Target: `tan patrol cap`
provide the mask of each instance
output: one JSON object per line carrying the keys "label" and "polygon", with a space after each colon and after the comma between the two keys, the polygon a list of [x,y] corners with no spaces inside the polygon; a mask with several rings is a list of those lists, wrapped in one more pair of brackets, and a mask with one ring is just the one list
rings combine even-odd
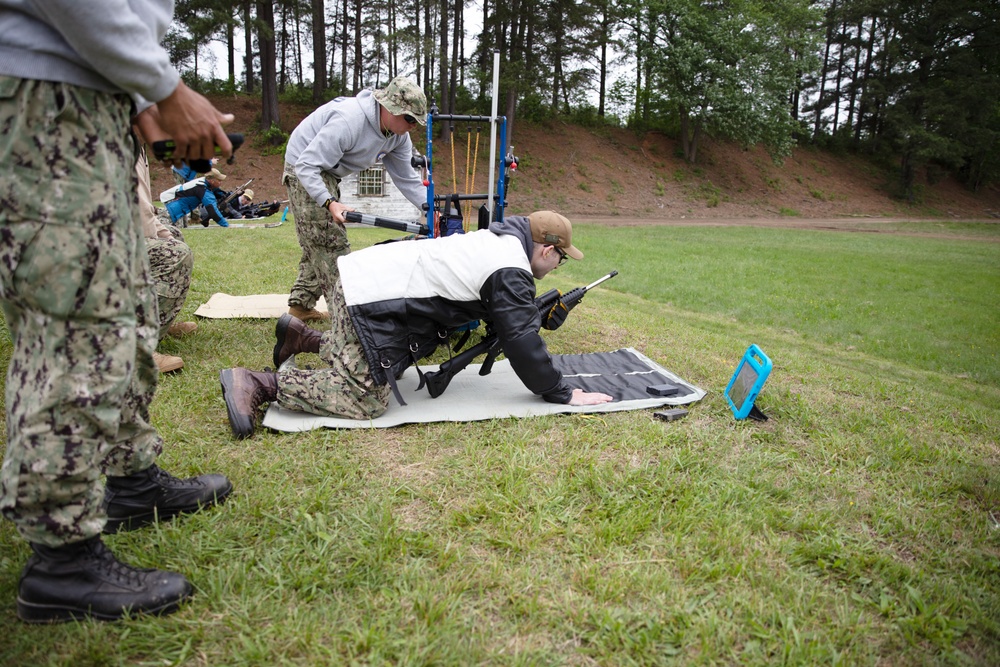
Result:
{"label": "tan patrol cap", "polygon": [[205,178],[212,178],[221,181],[226,179],[226,175],[222,174],[218,169],[213,167],[210,171],[205,174]]}
{"label": "tan patrol cap", "polygon": [[560,214],[550,211],[538,211],[528,215],[533,241],[542,244],[555,246],[564,250],[569,257],[578,260],[583,260],[584,254],[571,244],[572,226],[570,221]]}
{"label": "tan patrol cap", "polygon": [[252,189],[247,189],[243,191],[243,196],[248,197],[246,198],[253,201],[254,193]]}

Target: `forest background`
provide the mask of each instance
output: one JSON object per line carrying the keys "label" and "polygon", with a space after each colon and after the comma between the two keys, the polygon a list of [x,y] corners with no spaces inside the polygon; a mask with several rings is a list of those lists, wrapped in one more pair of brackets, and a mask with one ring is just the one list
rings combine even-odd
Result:
{"label": "forest background", "polygon": [[[891,194],[911,203],[919,200],[922,184],[953,178],[972,191],[981,191],[1000,177],[1000,3],[996,0],[830,0],[720,1],[672,0],[481,0],[289,0],[233,3],[216,0],[178,0],[174,26],[165,43],[190,86],[209,94],[245,93],[260,99],[259,141],[279,148],[286,140],[279,101],[317,105],[331,98],[381,86],[398,74],[415,78],[441,113],[490,114],[494,52],[500,54],[500,113],[507,118],[507,143],[514,143],[519,120],[658,132],[674,139],[678,157],[695,166],[705,141],[716,140],[766,150],[779,164],[797,144],[862,155],[892,170]],[[221,79],[210,75],[213,44],[222,45],[227,75]],[[437,140],[450,142],[451,125],[442,122]],[[611,68],[630,73],[612,81]]]}

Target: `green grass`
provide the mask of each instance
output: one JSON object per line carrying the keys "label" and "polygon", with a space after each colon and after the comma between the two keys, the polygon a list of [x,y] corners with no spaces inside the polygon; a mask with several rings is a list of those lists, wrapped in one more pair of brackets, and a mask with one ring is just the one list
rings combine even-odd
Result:
{"label": "green grass", "polygon": [[[586,298],[561,330],[544,333],[552,351],[566,353],[635,347],[710,393],[680,422],[655,422],[648,411],[290,435],[262,432],[242,443],[231,439],[217,379],[220,367],[269,365],[274,322],[203,320],[194,335],[161,346],[187,361],[183,373],[163,379],[151,412],[169,445],[160,462],[178,475],[222,470],[237,488],[224,507],[106,540],[130,562],[181,570],[197,585],[197,597],[174,616],[112,624],[24,626],[14,618],[15,583],[28,550],[7,521],[0,527],[0,665],[315,665],[320,664],[693,665],[1000,665],[1000,370],[996,324],[1000,295],[1000,244],[951,239],[754,228],[643,227],[619,228],[579,225],[575,236],[587,260],[569,263],[538,284],[541,290],[581,285],[614,268],[622,273]],[[186,236],[197,254],[195,282],[183,318],[217,290],[236,294],[288,291],[299,257],[293,229],[288,224],[276,229],[191,230]],[[750,341],[768,351],[776,366],[759,402],[769,422],[736,423],[719,393]],[[381,230],[351,229],[355,249],[394,235]],[[6,365],[11,344],[0,333],[0,364]],[[952,236],[993,234],[964,224]]]}

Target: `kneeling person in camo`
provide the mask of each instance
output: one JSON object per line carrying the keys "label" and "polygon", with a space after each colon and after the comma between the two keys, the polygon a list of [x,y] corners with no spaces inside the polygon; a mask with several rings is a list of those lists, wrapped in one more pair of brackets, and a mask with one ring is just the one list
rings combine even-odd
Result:
{"label": "kneeling person in camo", "polygon": [[340,280],[335,284],[331,306],[331,330],[321,334],[288,314],[278,321],[273,360],[276,368],[297,352],[317,352],[331,367],[317,370],[291,369],[275,373],[255,372],[240,368],[222,370],[220,379],[234,436],[245,439],[255,431],[259,406],[275,401],[284,408],[326,416],[365,420],[379,416],[387,409],[391,389],[402,402],[394,381],[399,374],[448,340],[448,334],[471,321],[481,319],[492,321],[507,359],[524,385],[546,401],[574,405],[591,405],[612,401],[612,396],[570,388],[555,368],[539,331],[542,322],[535,300],[535,279],[541,279],[569,257],[582,260],[583,254],[571,244],[571,221],[552,211],[539,211],[526,217],[510,216],[482,231],[429,240],[407,241],[376,246],[339,258]]}

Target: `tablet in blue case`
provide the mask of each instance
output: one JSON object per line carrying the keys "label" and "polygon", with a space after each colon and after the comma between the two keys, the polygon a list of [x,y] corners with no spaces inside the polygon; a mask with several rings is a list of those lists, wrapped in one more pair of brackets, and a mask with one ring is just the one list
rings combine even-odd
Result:
{"label": "tablet in blue case", "polygon": [[733,412],[735,419],[740,420],[753,416],[752,412],[766,419],[760,411],[754,409],[754,402],[768,377],[772,367],[772,362],[758,346],[751,344],[744,354],[725,390],[724,394]]}

